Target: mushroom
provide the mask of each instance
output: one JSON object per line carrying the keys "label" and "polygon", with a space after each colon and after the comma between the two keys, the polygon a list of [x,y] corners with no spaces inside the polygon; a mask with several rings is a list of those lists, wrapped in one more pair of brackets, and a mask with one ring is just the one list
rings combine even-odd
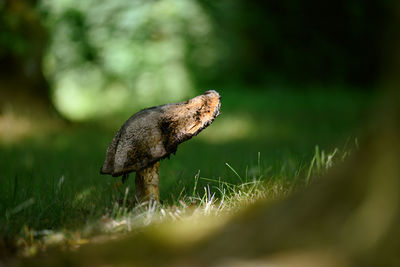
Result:
{"label": "mushroom", "polygon": [[158,106],[145,109],[131,116],[120,128],[111,142],[106,152],[106,158],[100,172],[102,174],[109,174],[115,177],[121,176],[124,183],[130,172],[136,172],[135,187],[136,185],[136,197],[139,202],[148,201],[155,201],[159,202],[159,161],[176,153],[179,144],[195,136],[212,123],[215,118],[219,115],[220,103],[220,96],[215,90],[210,90],[185,102]]}

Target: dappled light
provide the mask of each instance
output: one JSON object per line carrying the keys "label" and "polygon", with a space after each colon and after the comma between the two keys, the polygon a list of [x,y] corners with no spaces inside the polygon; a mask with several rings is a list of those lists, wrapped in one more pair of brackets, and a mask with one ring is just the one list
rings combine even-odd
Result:
{"label": "dappled light", "polygon": [[398,162],[400,151],[399,37],[400,11],[391,1],[339,1],[328,3],[315,0],[259,1],[231,0],[122,0],[104,1],[0,0],[0,266],[329,266],[399,266],[400,168]]}
{"label": "dappled light", "polygon": [[[88,187],[90,188],[86,188],[82,191],[76,194],[76,195],[73,201],[73,205],[75,205],[78,207],[84,203],[89,199],[90,199],[91,195],[95,193],[95,188],[93,187]],[[62,181],[61,179],[60,181]]]}
{"label": "dappled light", "polygon": [[213,143],[222,143],[235,141],[243,139],[248,139],[254,130],[255,126],[253,120],[247,116],[244,116],[240,114],[230,115],[223,116],[207,131],[201,134],[200,138],[206,142]]}
{"label": "dappled light", "polygon": [[22,111],[10,105],[11,106],[5,106],[0,113],[0,145],[11,145],[22,142],[24,140],[35,137],[42,137],[55,131],[59,131],[64,125],[60,120],[50,116],[42,114],[43,110],[39,109],[31,112]]}
{"label": "dappled light", "polygon": [[32,129],[32,122],[24,117],[19,117],[11,111],[7,111],[0,115],[0,135],[1,141],[6,143],[15,141],[20,139],[24,137],[30,133]]}
{"label": "dappled light", "polygon": [[[127,1],[109,2],[87,1],[81,2],[65,1],[61,4],[53,1],[42,1],[41,8],[49,11],[45,20],[54,33],[51,39],[49,48],[44,58],[44,72],[53,86],[54,103],[63,115],[73,120],[82,120],[90,118],[99,118],[103,115],[110,114],[127,109],[131,110],[146,106],[178,101],[193,95],[195,86],[187,62],[188,58],[193,57],[200,67],[207,67],[214,62],[213,56],[213,35],[210,19],[199,4],[195,1],[163,0],[161,1]],[[193,52],[188,47],[194,47]]]}
{"label": "dappled light", "polygon": [[293,125],[287,121],[276,121],[266,114],[263,119],[253,114],[223,114],[219,120],[208,131],[201,134],[200,139],[208,143],[221,144],[229,142],[235,142],[253,139],[264,138],[270,140],[288,140],[293,139],[296,134],[293,128]]}

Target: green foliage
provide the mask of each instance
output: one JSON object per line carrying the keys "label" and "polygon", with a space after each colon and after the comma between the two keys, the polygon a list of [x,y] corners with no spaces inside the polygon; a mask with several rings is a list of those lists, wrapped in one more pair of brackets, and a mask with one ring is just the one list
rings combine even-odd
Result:
{"label": "green foliage", "polygon": [[194,94],[194,84],[187,63],[187,59],[196,59],[191,62],[201,68],[209,66],[215,59],[213,52],[214,39],[209,17],[195,1],[166,0],[158,1],[64,1],[62,3],[42,0],[41,10],[46,11],[46,22],[51,33],[50,45],[44,60],[44,70],[53,87],[55,104],[62,113],[72,119],[83,119],[122,110],[127,107],[140,107],[180,100]]}
{"label": "green foliage", "polygon": [[0,1],[0,91],[10,89],[2,83],[8,80],[12,81],[14,79],[21,83],[28,84],[27,88],[10,88],[14,91],[29,92],[33,87],[37,86],[36,90],[38,95],[42,95],[46,90],[42,75],[41,61],[46,41],[46,32],[41,23],[40,17],[35,8],[35,1],[14,0],[16,1]]}
{"label": "green foliage", "polygon": [[[323,84],[322,90],[331,90],[330,84],[347,84],[356,85],[363,89],[372,88],[380,75],[381,52],[386,47],[384,33],[392,14],[391,1],[339,1],[327,4],[316,1],[289,0],[285,1],[253,2],[240,0],[224,1],[191,0],[131,1],[127,0],[111,1],[58,1],[44,0],[36,1],[16,0],[0,2],[0,67],[5,78],[13,77],[29,84],[21,87],[26,91],[40,92],[42,98],[49,94],[42,76],[44,72],[52,88],[51,93],[55,105],[62,114],[72,120],[83,120],[129,110],[136,110],[151,105],[182,100],[199,90],[224,88],[232,84],[245,88],[251,87],[265,90],[260,84],[269,84],[268,89],[288,84],[299,90],[310,84]],[[5,90],[15,90],[12,85]],[[43,49],[48,48],[43,57]]]}

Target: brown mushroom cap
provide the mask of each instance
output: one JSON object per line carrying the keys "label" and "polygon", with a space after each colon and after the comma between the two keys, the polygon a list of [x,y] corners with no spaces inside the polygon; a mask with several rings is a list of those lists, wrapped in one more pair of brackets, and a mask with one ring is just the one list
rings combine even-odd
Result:
{"label": "brown mushroom cap", "polygon": [[105,161],[101,170],[101,174],[110,174],[115,177],[128,173],[141,170],[170,155],[171,153],[175,153],[179,144],[193,137],[213,122],[214,119],[219,115],[220,103],[220,96],[215,90],[210,90],[201,95],[182,103],[170,104],[148,108],[141,111],[130,117],[121,127],[111,142],[107,150]]}

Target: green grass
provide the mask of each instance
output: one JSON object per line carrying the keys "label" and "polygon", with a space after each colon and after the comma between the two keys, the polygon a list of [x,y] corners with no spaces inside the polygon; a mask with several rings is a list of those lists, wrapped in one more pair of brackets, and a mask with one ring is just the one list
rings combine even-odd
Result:
{"label": "green grass", "polygon": [[[190,211],[186,207],[201,207],[203,212],[212,206],[213,212],[234,210],[246,203],[251,203],[256,199],[281,197],[290,193],[297,184],[308,184],[315,175],[324,171],[332,165],[332,154],[327,154],[321,150],[333,152],[335,157],[344,156],[343,151],[334,152],[336,147],[345,147],[347,142],[352,142],[362,129],[373,96],[359,92],[333,91],[308,91],[304,93],[291,91],[220,91],[222,98],[221,114],[212,125],[197,137],[181,145],[176,155],[160,163],[160,187],[163,206],[157,211],[158,217],[179,216]],[[99,175],[99,171],[104,159],[105,151],[116,130],[126,117],[106,121],[68,126],[15,143],[1,143],[0,148],[0,236],[5,240],[26,239],[30,235],[39,240],[47,230],[55,231],[82,232],[98,224],[101,218],[115,220],[128,217],[131,223],[124,224],[128,229],[140,224],[136,218],[145,211],[140,207],[132,206],[134,188],[127,190],[112,177]],[[135,175],[131,174],[128,186],[133,187]],[[179,210],[181,215],[173,214]]]}

